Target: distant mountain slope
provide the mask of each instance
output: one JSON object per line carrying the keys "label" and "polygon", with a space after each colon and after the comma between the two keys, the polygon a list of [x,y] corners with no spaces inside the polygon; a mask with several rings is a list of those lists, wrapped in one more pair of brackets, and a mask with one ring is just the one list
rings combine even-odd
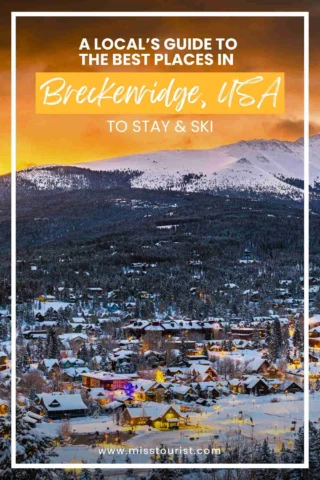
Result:
{"label": "distant mountain slope", "polygon": [[[135,177],[141,174],[141,172],[127,171],[123,170],[105,171],[94,171],[87,168],[82,168],[70,166],[58,166],[47,166],[33,167],[28,169],[22,170],[17,173],[17,190],[20,196],[26,195],[37,192],[53,191],[62,192],[87,189],[106,189],[124,187],[131,188],[131,183]],[[0,178],[0,198],[10,198],[11,180],[11,175],[5,175]]]}
{"label": "distant mountain slope", "polygon": [[[304,155],[303,138],[293,142],[283,142],[275,140],[262,140],[242,141],[232,144],[205,150],[182,150],[153,152],[82,164],[81,165],[94,170],[132,169],[142,171],[142,175],[138,176],[131,182],[132,186],[142,188],[156,188],[184,189],[190,191],[213,190],[235,190],[242,191],[251,190],[283,195],[289,195],[294,198],[301,198],[301,189],[283,180],[292,178],[302,180],[304,172]],[[320,134],[310,138],[310,180],[311,186],[320,179]]]}
{"label": "distant mountain slope", "polygon": [[[293,142],[284,142],[277,140],[261,140],[243,141],[207,150],[182,150],[160,151],[79,164],[72,166],[49,166],[35,167],[20,171],[17,175],[17,184],[21,191],[42,191],[49,190],[66,191],[86,189],[108,189],[114,187],[126,187],[197,192],[205,191],[241,195],[270,195],[300,200],[303,195],[304,155],[303,138]],[[310,138],[310,184],[319,194],[320,190],[320,134]],[[10,178],[6,176],[0,178],[0,197],[10,189]]]}

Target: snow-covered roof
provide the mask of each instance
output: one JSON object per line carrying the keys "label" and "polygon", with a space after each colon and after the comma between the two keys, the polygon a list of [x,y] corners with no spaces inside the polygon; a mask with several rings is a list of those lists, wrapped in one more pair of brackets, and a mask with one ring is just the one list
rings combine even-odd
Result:
{"label": "snow-covered roof", "polygon": [[173,385],[171,388],[172,391],[176,394],[180,394],[184,395],[188,393],[191,388],[192,392],[192,393],[196,393],[193,388],[189,385]]}
{"label": "snow-covered roof", "polygon": [[42,416],[35,413],[31,411],[29,411],[28,410],[27,415],[30,417],[37,420],[42,420],[43,417]]}
{"label": "snow-covered roof", "polygon": [[120,350],[118,351],[113,353],[112,356],[116,359],[124,359],[130,357],[134,354],[134,352],[130,350]]}
{"label": "snow-covered roof", "polygon": [[67,375],[71,378],[77,377],[80,375],[84,375],[82,374],[87,373],[90,371],[88,367],[82,366],[79,366],[75,367],[71,367],[63,370],[63,373]]}
{"label": "snow-covered roof", "polygon": [[131,418],[141,418],[139,417],[150,418],[151,420],[155,420],[159,418],[164,416],[168,411],[168,410],[172,409],[176,415],[177,418],[184,416],[179,413],[170,405],[162,404],[154,402],[147,402],[141,407],[130,407],[126,409]]}
{"label": "snow-covered roof", "polygon": [[86,340],[88,339],[88,336],[86,334],[82,333],[66,333],[58,336],[63,341],[68,341],[68,342],[73,340],[77,338],[80,338]]}
{"label": "snow-covered roof", "polygon": [[320,333],[320,326],[316,326],[318,327],[315,327],[311,329],[310,330],[311,333]]}
{"label": "snow-covered roof", "polygon": [[235,386],[239,385],[240,381],[240,380],[235,378],[230,380],[229,379],[229,384],[233,386]]}
{"label": "snow-covered roof", "polygon": [[216,373],[212,366],[207,364],[204,365],[199,363],[193,363],[190,367],[188,373],[192,374],[194,372],[201,375],[208,374],[212,373],[211,372],[212,369],[214,373]]}
{"label": "snow-covered roof", "polygon": [[55,392],[53,393],[45,393],[36,395],[42,400],[45,407],[48,411],[65,411],[63,410],[69,411],[76,410],[87,409],[87,407],[84,403],[80,394],[74,394],[66,395],[59,392]]}
{"label": "snow-covered roof", "polygon": [[108,398],[108,393],[102,388],[91,388],[89,393],[91,398],[95,399]]}
{"label": "snow-covered roof", "polygon": [[292,384],[296,385],[302,389],[303,389],[303,387],[299,382],[286,380],[280,385],[279,389],[280,391],[284,391],[288,389]]}
{"label": "snow-covered roof", "polygon": [[84,377],[88,377],[97,379],[102,380],[118,380],[122,379],[124,380],[128,380],[132,377],[129,375],[121,374],[117,374],[109,372],[94,371],[87,373],[83,374]]}
{"label": "snow-covered roof", "polygon": [[319,375],[320,373],[320,364],[318,364],[310,363],[309,367],[309,371],[311,375]]}
{"label": "snow-covered roof", "polygon": [[44,326],[50,327],[55,326],[57,325],[57,321],[46,321],[48,320],[41,322],[36,322],[38,328]]}
{"label": "snow-covered roof", "polygon": [[267,362],[267,360],[257,357],[249,362],[246,368],[246,371],[249,372],[254,372],[258,371],[261,366],[262,366],[264,362]]}
{"label": "snow-covered roof", "polygon": [[60,360],[60,363],[63,365],[69,362],[69,363],[79,365],[84,365],[85,363],[85,361],[81,359],[79,359],[75,357],[68,357]]}
{"label": "snow-covered roof", "polygon": [[111,402],[105,406],[106,411],[107,410],[112,409],[110,410],[115,410],[115,409],[123,406],[123,403],[118,401],[115,401]]}
{"label": "snow-covered roof", "polygon": [[85,323],[72,323],[70,322],[69,324],[71,327],[75,329],[75,328],[80,327],[84,328],[91,327],[95,327],[91,324]]}
{"label": "snow-covered roof", "polygon": [[162,331],[164,330],[163,326],[159,324],[156,325],[152,324],[148,324],[150,325],[146,326],[145,331]]}
{"label": "snow-covered roof", "polygon": [[86,323],[86,321],[84,317],[72,317],[72,323]]}
{"label": "snow-covered roof", "polygon": [[143,379],[139,379],[134,382],[134,384],[135,390],[139,392],[143,391],[144,392],[148,391],[151,388],[156,385],[156,382],[152,380]]}
{"label": "snow-covered roof", "polygon": [[177,367],[169,367],[165,370],[168,372],[173,373],[173,374],[178,373],[183,371],[183,368]]}
{"label": "snow-covered roof", "polygon": [[43,362],[44,366],[45,364],[46,369],[50,371],[55,365],[59,366],[59,362],[58,359],[54,359],[50,358],[51,359],[44,359]]}
{"label": "snow-covered roof", "polygon": [[268,384],[267,383],[263,377],[259,376],[251,376],[241,382],[246,385],[248,389],[252,389],[253,388],[261,381],[269,388]]}

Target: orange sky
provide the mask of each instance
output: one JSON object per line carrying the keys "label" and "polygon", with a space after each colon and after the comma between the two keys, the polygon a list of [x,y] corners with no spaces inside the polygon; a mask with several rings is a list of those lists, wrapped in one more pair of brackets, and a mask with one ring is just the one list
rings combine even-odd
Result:
{"label": "orange sky", "polygon": [[[259,138],[274,138],[294,140],[303,134],[303,19],[215,19],[211,18],[195,19],[112,19],[24,18],[18,20],[17,53],[18,78],[17,89],[17,137],[18,168],[41,164],[65,164],[112,157],[132,153],[162,149],[207,148],[244,139]],[[286,114],[279,116],[247,115],[235,116],[213,116],[215,133],[198,135],[192,134],[179,135],[147,134],[110,134],[105,125],[106,115],[35,115],[34,110],[34,74],[38,71],[84,71],[80,64],[78,48],[81,38],[126,37],[183,37],[187,36],[234,37],[238,40],[238,48],[235,53],[235,66],[230,70],[239,71],[284,71],[286,75]],[[0,53],[3,59],[0,90],[2,110],[0,114],[5,121],[6,129],[0,140],[4,155],[0,165],[0,174],[10,171],[10,162],[8,146],[9,124],[7,115],[9,107],[9,77],[7,51],[5,47]],[[315,109],[311,113],[311,134],[320,132],[317,113]],[[312,101],[318,102],[317,87],[318,75],[313,75],[311,86]],[[196,67],[201,71],[211,71],[204,68]],[[312,67],[311,74],[316,71],[316,67]],[[109,71],[105,68],[96,71]],[[185,71],[185,67],[176,70]],[[203,5],[210,2],[199,2]]]}

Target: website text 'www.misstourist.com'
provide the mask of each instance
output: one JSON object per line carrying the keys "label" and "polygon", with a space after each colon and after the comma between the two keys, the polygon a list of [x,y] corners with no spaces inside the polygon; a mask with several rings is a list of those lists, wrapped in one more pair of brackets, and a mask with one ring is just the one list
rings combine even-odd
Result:
{"label": "website text 'www.misstourist.com'", "polygon": [[127,449],[123,448],[97,448],[100,455],[119,455],[123,454],[136,455],[166,455],[164,454],[172,455],[176,454],[181,455],[195,455],[193,454],[202,455],[209,455],[207,454],[220,455],[222,450],[219,448],[197,448],[187,447],[169,448],[171,447],[163,448],[159,447],[151,448],[139,447],[137,448],[131,448]]}

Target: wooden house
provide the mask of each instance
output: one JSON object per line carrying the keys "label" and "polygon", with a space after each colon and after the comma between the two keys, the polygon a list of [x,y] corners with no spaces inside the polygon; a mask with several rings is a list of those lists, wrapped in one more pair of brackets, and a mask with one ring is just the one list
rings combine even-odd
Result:
{"label": "wooden house", "polygon": [[124,410],[123,417],[124,423],[132,426],[147,425],[151,426],[160,430],[164,430],[179,429],[180,425],[185,425],[186,418],[171,405],[161,404],[153,402],[148,402],[141,407],[137,406],[129,406]]}
{"label": "wooden house", "polygon": [[172,393],[174,398],[183,401],[188,402],[196,400],[199,396],[194,388],[189,385],[173,385],[171,388]]}
{"label": "wooden house", "polygon": [[288,393],[295,393],[302,392],[304,391],[303,386],[299,383],[294,381],[290,381],[288,380],[281,383],[278,390],[279,392],[287,394]]}
{"label": "wooden house", "polygon": [[155,402],[160,403],[165,401],[167,388],[166,384],[159,383],[151,380],[139,379],[133,383],[134,389],[134,396],[135,400],[145,402],[151,401]]}
{"label": "wooden house", "polygon": [[58,419],[76,417],[82,417],[87,415],[87,407],[84,403],[80,394],[65,394],[58,392],[52,393],[45,393],[37,395],[38,399],[38,403],[43,407],[46,414],[49,418],[54,420]]}
{"label": "wooden house", "polygon": [[258,374],[263,375],[267,377],[273,378],[282,376],[282,373],[278,370],[276,366],[270,363],[268,360],[260,358],[255,358],[255,359],[248,363],[248,364],[245,369],[245,373],[248,374]]}
{"label": "wooden house", "polygon": [[257,396],[265,395],[270,393],[270,388],[267,382],[267,380],[260,376],[256,376],[254,375],[248,377],[241,381],[240,388],[240,393],[251,394]]}
{"label": "wooden house", "polygon": [[210,364],[209,362],[204,362],[202,363],[192,363],[189,368],[188,374],[190,375],[194,382],[209,382],[214,381],[218,379],[218,375],[217,373]]}

